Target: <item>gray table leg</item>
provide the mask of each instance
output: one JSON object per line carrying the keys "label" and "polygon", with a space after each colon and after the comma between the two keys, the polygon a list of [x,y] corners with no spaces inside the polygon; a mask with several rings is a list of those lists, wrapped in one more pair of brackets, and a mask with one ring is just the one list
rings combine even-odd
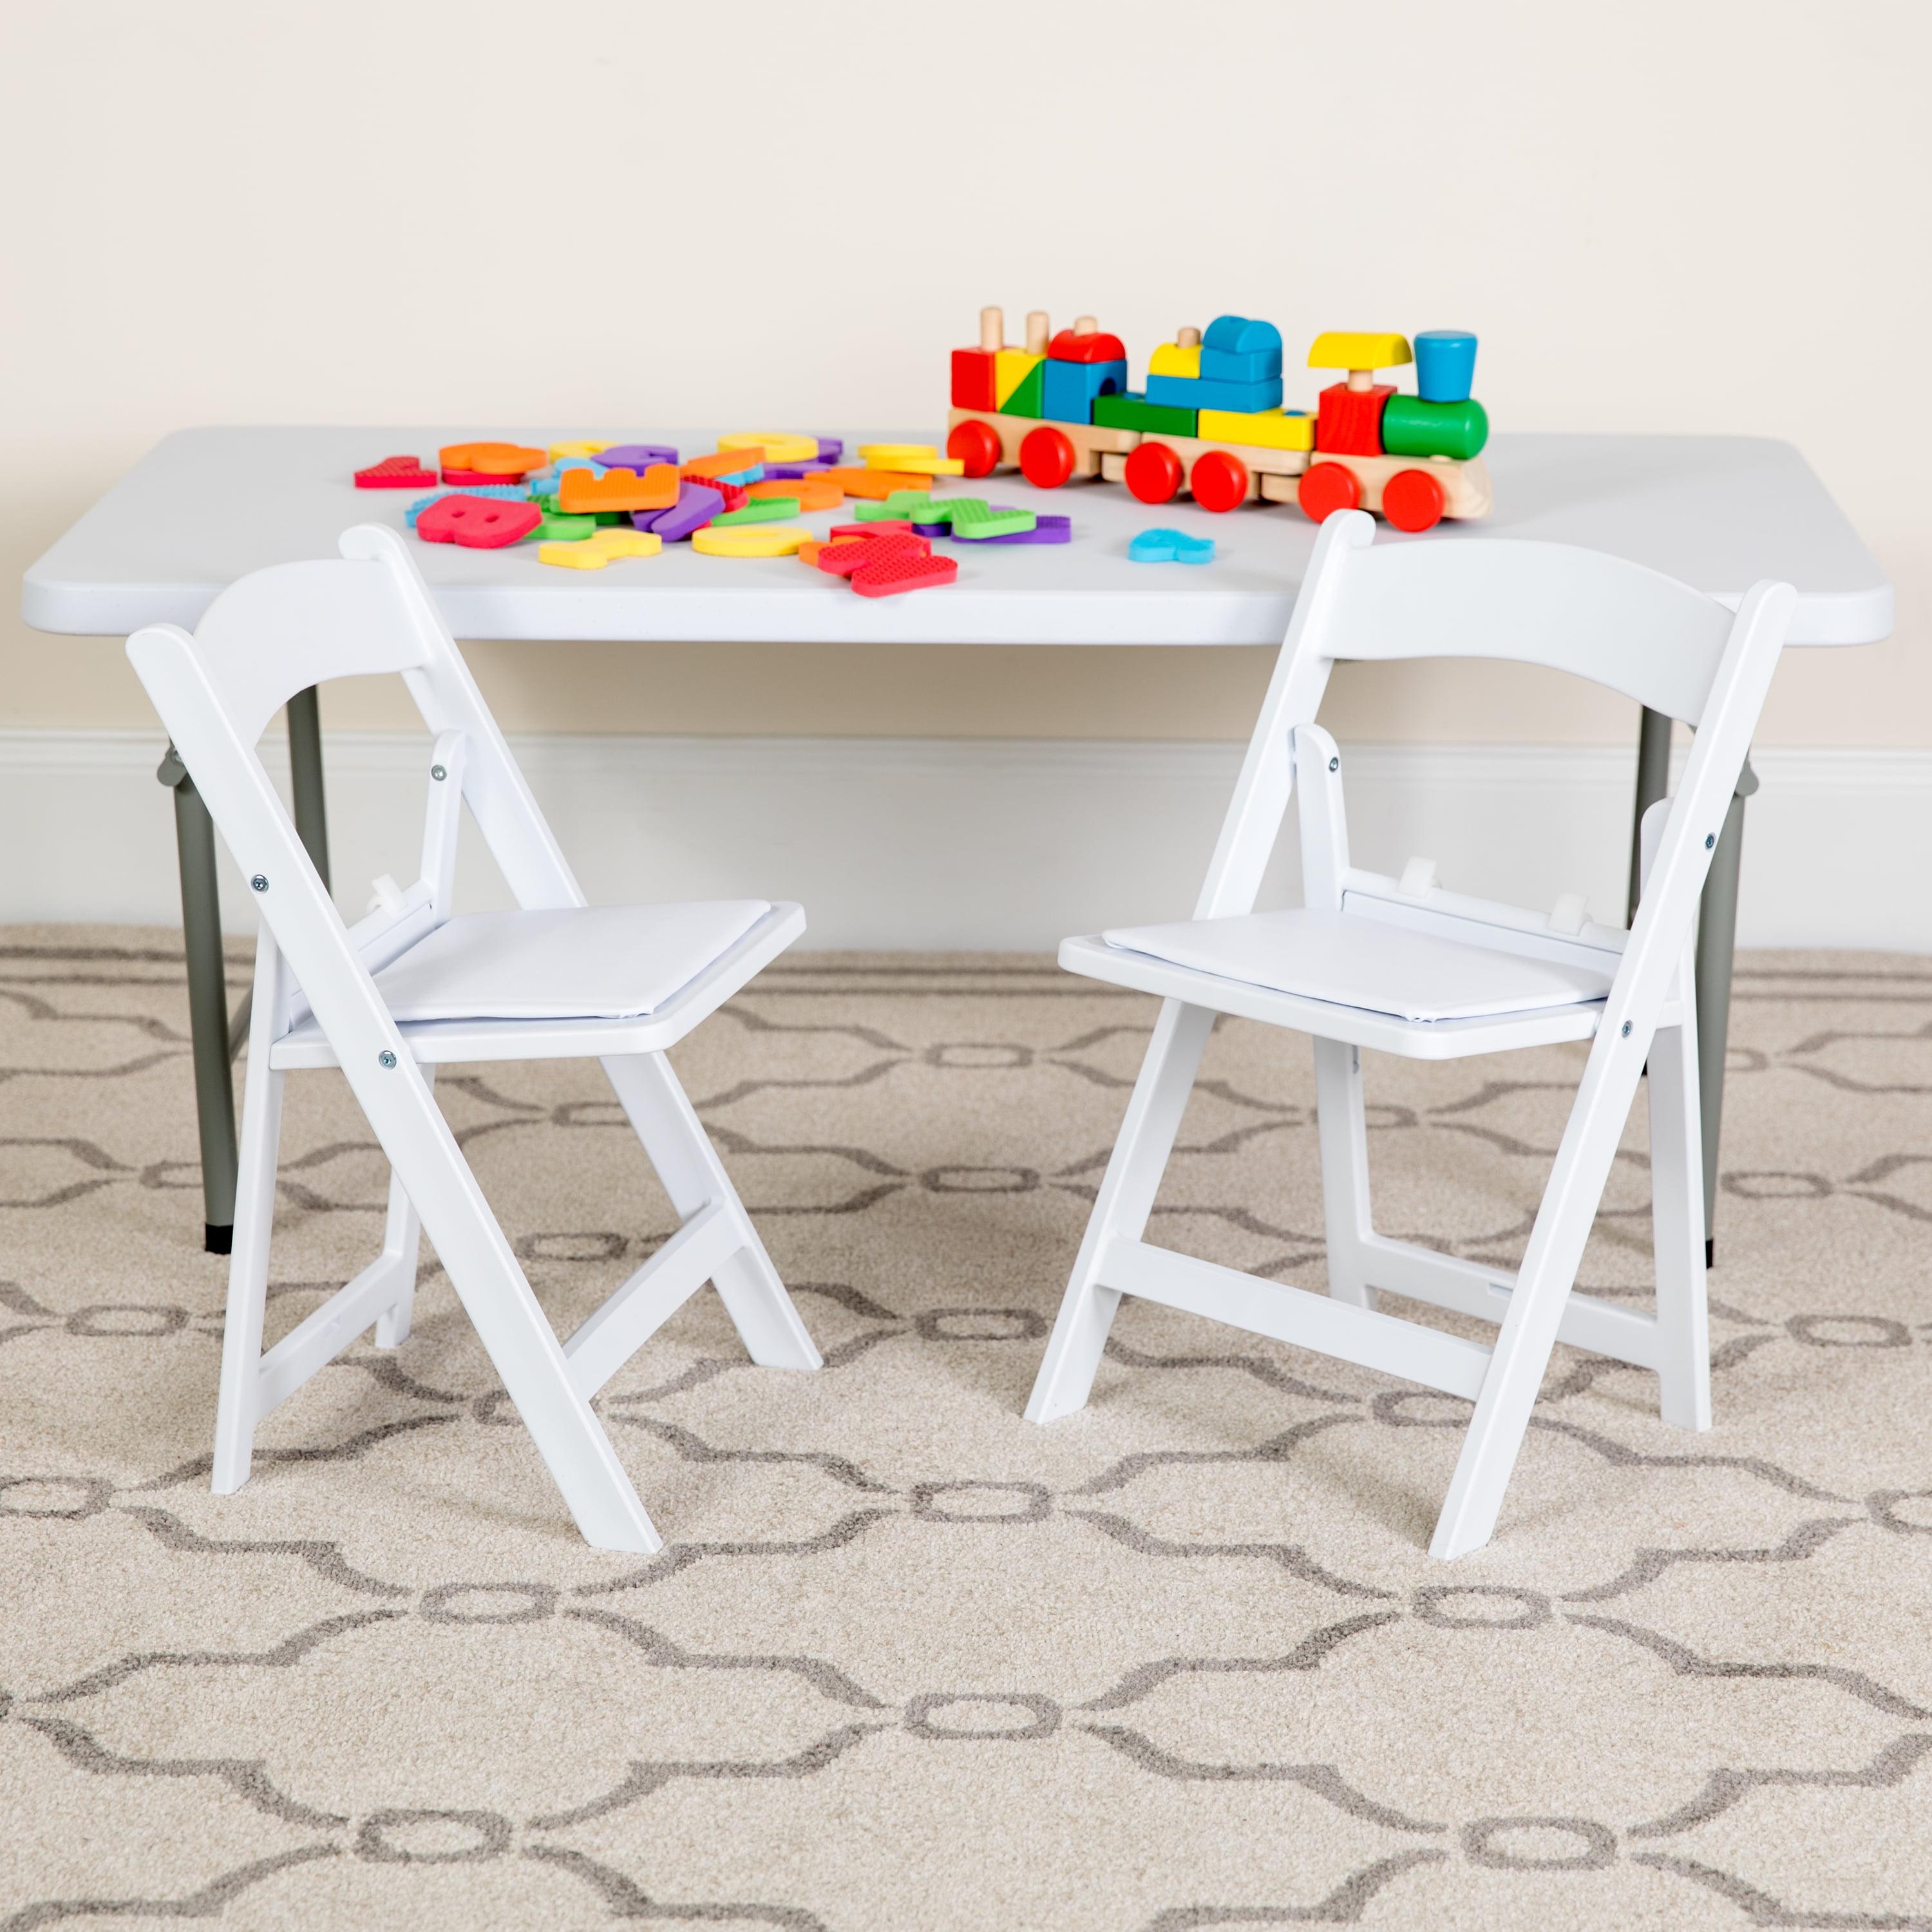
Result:
{"label": "gray table leg", "polygon": [[311,686],[292,697],[286,706],[294,819],[299,835],[326,890],[331,884],[323,783],[317,692]]}
{"label": "gray table leg", "polygon": [[231,1250],[236,1178],[236,1112],[231,1074],[226,989],[212,821],[184,767],[171,746],[156,776],[174,794],[204,1204],[206,1250],[224,1255]]}
{"label": "gray table leg", "polygon": [[[248,1003],[245,997],[232,1028],[228,1012],[213,823],[172,745],[157,776],[174,794],[205,1211],[206,1251],[223,1255],[231,1252],[237,1166],[236,1115],[231,1062],[247,1032]],[[294,814],[298,830],[326,888],[329,872],[316,692],[311,687],[292,698],[287,707]]]}
{"label": "gray table leg", "polygon": [[1747,760],[1724,822],[1702,896],[1695,959],[1695,976],[1708,1267],[1714,1259],[1714,1213],[1745,799],[1756,790],[1759,782]]}
{"label": "gray table leg", "polygon": [[[1714,1259],[1714,1215],[1744,800],[1758,788],[1759,782],[1747,760],[1725,819],[1702,896],[1694,965],[1697,1016],[1707,1266]],[[1630,915],[1634,917],[1639,896],[1640,825],[1646,809],[1667,792],[1671,722],[1666,716],[1645,708],[1641,724],[1628,898]]]}
{"label": "gray table leg", "polygon": [[1640,894],[1641,820],[1650,806],[1667,795],[1672,722],[1668,716],[1644,707],[1641,715],[1634,824],[1627,903],[1627,922],[1634,920]]}

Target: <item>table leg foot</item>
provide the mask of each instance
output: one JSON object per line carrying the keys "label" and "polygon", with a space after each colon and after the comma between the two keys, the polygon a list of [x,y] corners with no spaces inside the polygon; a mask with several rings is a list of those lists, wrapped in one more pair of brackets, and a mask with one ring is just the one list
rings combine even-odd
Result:
{"label": "table leg foot", "polygon": [[204,1252],[217,1256],[228,1256],[232,1252],[232,1224],[205,1223]]}

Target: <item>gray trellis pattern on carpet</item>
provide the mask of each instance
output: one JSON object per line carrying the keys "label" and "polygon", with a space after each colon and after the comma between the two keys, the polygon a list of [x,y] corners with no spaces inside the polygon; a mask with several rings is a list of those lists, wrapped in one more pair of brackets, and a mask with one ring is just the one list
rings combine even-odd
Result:
{"label": "gray trellis pattern on carpet", "polygon": [[[206,1492],[225,1270],[198,1250],[200,1216],[178,938],[168,933],[13,928],[0,952],[0,1928],[208,1918],[226,1927],[699,1924],[848,1932],[915,1926],[1144,1932],[1274,1925],[1932,1928],[1932,962],[1876,956],[1751,956],[1739,974],[1713,1310],[1716,1430],[1694,1438],[1660,1424],[1648,1376],[1559,1348],[1492,1546],[1448,1568],[1423,1553],[1467,1412],[1459,1402],[1145,1304],[1124,1309],[1089,1409],[1042,1431],[1019,1414],[1151,1021],[1152,1005],[1024,959],[794,956],[765,974],[674,1056],[827,1358],[815,1377],[750,1369],[712,1295],[696,1298],[605,1390],[598,1406],[668,1544],[646,1561],[580,1544],[431,1255],[404,1348],[357,1345],[268,1421],[241,1496]],[[567,1333],[674,1224],[593,1065],[453,1069],[437,1092],[560,1332]],[[1562,1050],[1434,1066],[1367,1060],[1378,1225],[1502,1266],[1520,1254],[1580,1058]],[[1311,1077],[1301,1040],[1224,1022],[1154,1217],[1154,1238],[1264,1274],[1323,1285]],[[386,1170],[337,1076],[292,1079],[268,1320],[272,1340],[374,1250]],[[1648,1196],[1640,1120],[1628,1137],[1582,1276],[1593,1292],[1645,1299]]]}

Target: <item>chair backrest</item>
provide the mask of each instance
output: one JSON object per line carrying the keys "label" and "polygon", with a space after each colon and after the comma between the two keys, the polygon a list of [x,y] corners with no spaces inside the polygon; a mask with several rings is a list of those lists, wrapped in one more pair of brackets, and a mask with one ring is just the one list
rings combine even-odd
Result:
{"label": "chair backrest", "polygon": [[1731,628],[1732,614],[1708,596],[1676,580],[1619,557],[1569,546],[1498,538],[1365,546],[1346,560],[1341,591],[1326,623],[1304,644],[1332,661],[1453,658],[1497,659],[1540,665],[1582,676],[1694,727],[1702,717]]}
{"label": "chair backrest", "polygon": [[[1329,741],[1313,722],[1335,662],[1456,656],[1535,663],[1585,676],[1698,728],[1696,738],[1670,813],[1658,832],[1633,943],[1647,910],[1688,930],[1702,879],[1763,703],[1796,598],[1788,584],[1755,584],[1735,615],[1693,588],[1622,560],[1569,547],[1485,538],[1374,546],[1374,520],[1358,511],[1331,516],[1322,530],[1196,908],[1196,917],[1225,916],[1251,910],[1296,777],[1296,746],[1323,748],[1322,770],[1304,773],[1305,790],[1316,792],[1324,848],[1312,862],[1332,881],[1348,866],[1338,784],[1327,772]],[[1499,932],[1545,922],[1516,908],[1493,908]],[[1444,917],[1481,921],[1478,903],[1442,896]],[[1392,896],[1366,875],[1354,874],[1351,889],[1366,897]],[[1311,830],[1304,800],[1304,861]]]}
{"label": "chair backrest", "polygon": [[[326,1030],[322,986],[367,977],[448,916],[460,808],[466,804],[519,904],[532,908],[582,905],[584,898],[400,537],[384,527],[358,525],[343,534],[340,558],[275,566],[241,579],[214,600],[193,636],[176,625],[149,626],[129,638],[128,654],[243,874],[268,882],[256,902],[268,933],[286,954]],[[270,716],[296,692],[334,676],[400,673],[436,742],[427,770],[422,878],[350,932],[336,911],[260,761],[256,745]]]}

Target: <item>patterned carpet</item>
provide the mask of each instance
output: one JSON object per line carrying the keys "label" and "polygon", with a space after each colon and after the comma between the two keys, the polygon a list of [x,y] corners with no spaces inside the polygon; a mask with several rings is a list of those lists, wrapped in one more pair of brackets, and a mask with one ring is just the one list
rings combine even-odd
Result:
{"label": "patterned carpet", "polygon": [[[202,1252],[181,968],[167,933],[14,928],[0,943],[0,1928],[212,1919],[226,1928],[723,1926],[818,1932],[1165,1932],[1310,1923],[1412,1928],[1932,1927],[1932,962],[1871,956],[1755,956],[1740,977],[1714,1301],[1716,1430],[1693,1438],[1661,1425],[1647,1375],[1559,1349],[1493,1546],[1449,1568],[1423,1554],[1459,1438],[1461,1405],[1143,1304],[1124,1310],[1089,1410],[1042,1431],[1019,1414],[1150,1019],[1150,1006],[1025,960],[794,957],[768,973],[674,1056],[828,1359],[815,1377],[748,1368],[712,1295],[695,1298],[605,1391],[599,1407],[668,1544],[650,1561],[598,1554],[580,1544],[440,1274],[428,1268],[413,1337],[393,1355],[359,1342],[270,1421],[242,1495],[207,1493],[224,1266]],[[437,1090],[547,1305],[566,1332],[672,1225],[592,1066],[470,1069]],[[1369,1066],[1379,1225],[1506,1265],[1519,1253],[1579,1060],[1568,1048],[1506,1062]],[[1217,1034],[1154,1226],[1156,1239],[1310,1286],[1323,1280],[1310,1072],[1302,1042],[1235,1022]],[[292,1081],[271,1339],[374,1252],[386,1170],[336,1076]],[[1595,1292],[1643,1298],[1648,1180],[1633,1131],[1583,1271]]]}

